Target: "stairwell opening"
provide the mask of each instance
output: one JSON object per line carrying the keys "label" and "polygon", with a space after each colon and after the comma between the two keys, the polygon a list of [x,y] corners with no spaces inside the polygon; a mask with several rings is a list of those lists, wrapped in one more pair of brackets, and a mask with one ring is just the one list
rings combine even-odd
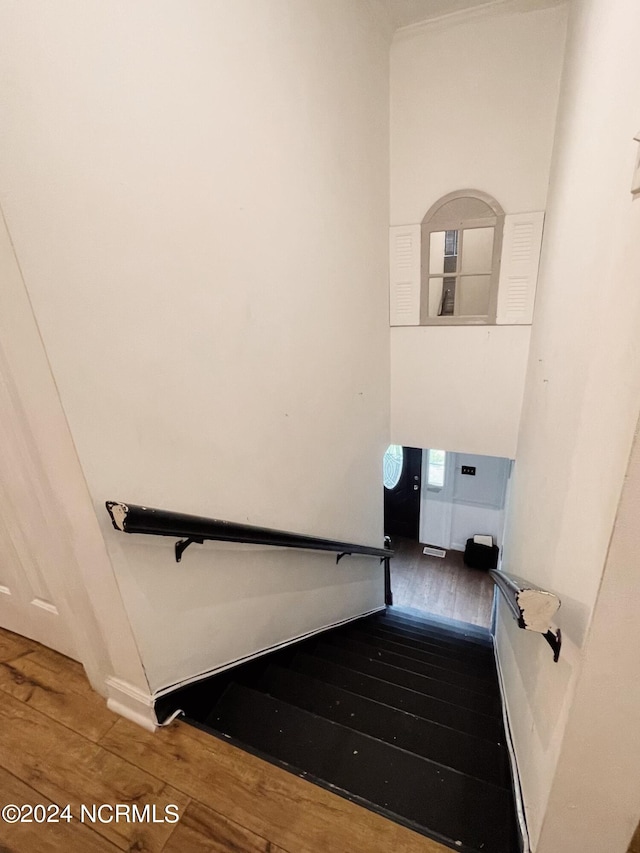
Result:
{"label": "stairwell opening", "polygon": [[502,545],[506,506],[511,479],[512,459],[426,448],[391,445],[383,457],[384,529],[395,552],[391,565],[391,587],[395,605],[487,628],[491,626],[494,595],[494,587],[487,570],[497,561]]}
{"label": "stairwell opening", "polygon": [[[456,618],[455,603],[460,591],[448,580],[441,601],[423,591],[422,610],[395,605],[359,616],[180,689],[155,704],[159,719],[167,720],[178,711],[187,722],[225,743],[227,749],[239,749],[347,800],[430,839],[429,851],[461,850],[465,853],[513,853],[520,848],[519,830],[492,635],[486,627]],[[391,493],[407,480],[414,494],[425,481],[446,496],[453,466],[480,469],[484,461],[461,454],[433,454],[432,471],[428,470],[430,455],[416,448],[395,448],[385,459],[385,491]],[[391,531],[398,567],[391,572],[396,595],[402,600],[400,580],[403,562],[412,548],[421,554],[421,526],[425,517],[418,511],[414,538],[410,538],[409,513],[400,513],[401,533]],[[314,802],[312,790],[299,792],[307,805]],[[425,587],[425,577],[420,572],[417,586]],[[488,579],[487,573],[476,571],[476,578]],[[339,849],[365,850],[352,844]],[[437,604],[445,614],[433,614]],[[447,547],[461,559],[461,551]]]}

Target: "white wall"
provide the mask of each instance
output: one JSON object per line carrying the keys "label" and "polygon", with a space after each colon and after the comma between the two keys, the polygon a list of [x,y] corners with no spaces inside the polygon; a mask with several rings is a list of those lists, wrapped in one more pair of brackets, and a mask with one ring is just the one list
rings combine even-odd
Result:
{"label": "white wall", "polygon": [[[511,464],[509,459],[457,453],[455,460],[454,482],[452,499],[453,503],[451,547],[460,550],[464,549],[467,539],[477,533],[493,535],[495,544],[501,547],[503,530],[505,493]],[[476,476],[462,475],[461,469],[463,465],[476,467]]]}
{"label": "white wall", "polygon": [[457,326],[449,327],[391,328],[391,429],[394,442],[408,446],[431,446],[457,451],[515,458],[530,333],[529,326]]}
{"label": "white wall", "polygon": [[[391,225],[419,223],[431,205],[446,193],[466,187],[483,190],[495,197],[507,213],[545,209],[566,23],[565,7],[525,12],[505,7],[416,27],[396,35],[391,52]],[[515,455],[530,328],[427,327],[391,329],[392,440],[397,443],[440,447],[506,457]]]}
{"label": "white wall", "polygon": [[210,545],[192,547],[177,567],[169,540],[121,535],[111,528],[102,503],[113,499],[373,544],[382,543],[380,460],[388,442],[389,377],[387,312],[388,140],[388,41],[367,2],[264,0],[113,3],[84,0],[53,7],[29,0],[5,11],[0,31],[4,104],[0,183],[10,229],[78,452],[153,690],[301,633],[383,604],[383,578],[377,560],[351,557],[336,567],[334,557]]}
{"label": "white wall", "polygon": [[637,783],[640,754],[638,723],[640,716],[640,623],[637,612],[640,595],[640,574],[638,570],[640,495],[640,442],[637,435],[627,472],[584,656],[584,663],[578,680],[539,845],[540,850],[566,850],[570,853],[626,852],[640,815],[640,787]]}
{"label": "white wall", "polygon": [[[444,488],[438,491],[429,489],[427,479],[428,451],[424,451],[421,496],[420,525],[420,538],[422,542],[461,551],[465,549],[467,539],[476,534],[488,534],[493,536],[495,544],[501,547],[503,538],[505,496],[511,463],[508,459],[464,453],[447,453]],[[475,476],[461,474],[462,465],[476,467]]]}
{"label": "white wall", "polygon": [[[518,629],[508,615],[502,612],[497,637],[531,833],[537,853],[606,849],[596,841],[589,847],[582,834],[572,834],[567,810],[564,825],[549,795],[555,780],[566,779],[564,758],[558,763],[578,676],[599,649],[594,626],[591,644],[586,642],[600,585],[640,403],[639,357],[640,295],[637,284],[640,273],[640,200],[632,201],[630,186],[638,145],[633,139],[640,125],[640,61],[635,34],[640,30],[640,6],[631,0],[582,0],[573,7],[533,334],[504,553],[504,567],[558,594],[563,601],[558,620],[564,636],[560,662],[554,666],[544,641]],[[602,754],[598,743],[584,741],[584,765],[574,765],[573,771],[582,781],[581,797],[570,796],[576,819],[583,815],[589,827],[595,814],[612,833],[620,811],[602,809],[620,791],[621,802],[629,804],[622,789],[637,783],[622,771],[611,789],[592,770],[591,754]],[[547,805],[556,827],[545,831]],[[617,590],[622,607],[625,593],[623,582]],[[602,718],[603,734],[609,723]]]}

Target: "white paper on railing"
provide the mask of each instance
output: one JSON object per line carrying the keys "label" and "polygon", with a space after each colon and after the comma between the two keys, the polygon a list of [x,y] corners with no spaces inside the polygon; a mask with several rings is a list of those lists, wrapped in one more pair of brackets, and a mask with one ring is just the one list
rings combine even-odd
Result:
{"label": "white paper on railing", "polygon": [[[518,612],[515,616],[525,629],[545,634],[550,631],[554,634],[557,630],[551,621],[561,606],[561,600],[557,595],[541,588],[530,582],[517,576],[497,571],[490,573],[508,601],[514,605]],[[503,583],[507,585],[508,593],[503,588]]]}
{"label": "white paper on railing", "polygon": [[538,589],[523,588],[516,595],[525,629],[545,633],[552,628],[552,619],[560,607],[560,599],[552,593]]}

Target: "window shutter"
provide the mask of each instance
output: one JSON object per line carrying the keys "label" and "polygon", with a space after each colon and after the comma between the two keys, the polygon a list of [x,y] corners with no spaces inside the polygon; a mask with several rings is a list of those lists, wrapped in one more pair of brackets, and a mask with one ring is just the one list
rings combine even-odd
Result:
{"label": "window shutter", "polygon": [[544,212],[533,212],[519,214],[505,215],[502,254],[500,272],[496,323],[509,325],[528,324],[532,323],[544,218]]}
{"label": "window shutter", "polygon": [[390,326],[420,325],[420,269],[421,249],[420,245],[421,233],[420,225],[411,225],[407,226],[391,226],[390,231]]}

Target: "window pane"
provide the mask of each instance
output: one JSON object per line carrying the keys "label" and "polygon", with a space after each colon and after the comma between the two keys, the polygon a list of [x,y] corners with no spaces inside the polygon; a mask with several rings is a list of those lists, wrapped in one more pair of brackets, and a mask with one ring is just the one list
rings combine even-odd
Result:
{"label": "window pane", "polygon": [[459,280],[457,295],[457,313],[461,316],[487,316],[489,309],[489,303],[491,275],[477,275],[475,276],[462,276]]}
{"label": "window pane", "polygon": [[443,288],[444,278],[429,278],[429,302],[428,317],[437,317],[439,314],[442,302]]}
{"label": "window pane", "polygon": [[457,271],[458,259],[459,232],[455,230],[441,231],[431,232],[429,236],[430,243],[429,248],[429,275],[438,275],[444,273],[454,273]]}
{"label": "window pane", "polygon": [[428,317],[449,316],[453,316],[454,312],[456,287],[456,277],[439,278],[429,278],[429,298]]}
{"label": "window pane", "polygon": [[444,272],[445,242],[445,231],[430,232],[429,263],[429,274],[440,274]]}
{"label": "window pane", "polygon": [[449,257],[458,255],[458,230],[447,230],[445,233],[445,256]]}
{"label": "window pane", "polygon": [[456,280],[455,276],[450,278],[445,278],[443,282],[443,293],[439,312],[439,316],[453,316],[454,314],[456,294]]}
{"label": "window pane", "polygon": [[428,486],[435,488],[443,488],[444,484],[446,464],[446,452],[442,450],[430,449],[429,452],[428,477]]}
{"label": "window pane", "polygon": [[385,488],[392,489],[396,487],[401,477],[403,465],[403,447],[399,445],[390,445],[384,455],[383,460],[383,480]]}
{"label": "window pane", "polygon": [[467,229],[463,231],[461,272],[466,273],[490,273],[492,268],[492,262],[494,235],[494,227]]}

